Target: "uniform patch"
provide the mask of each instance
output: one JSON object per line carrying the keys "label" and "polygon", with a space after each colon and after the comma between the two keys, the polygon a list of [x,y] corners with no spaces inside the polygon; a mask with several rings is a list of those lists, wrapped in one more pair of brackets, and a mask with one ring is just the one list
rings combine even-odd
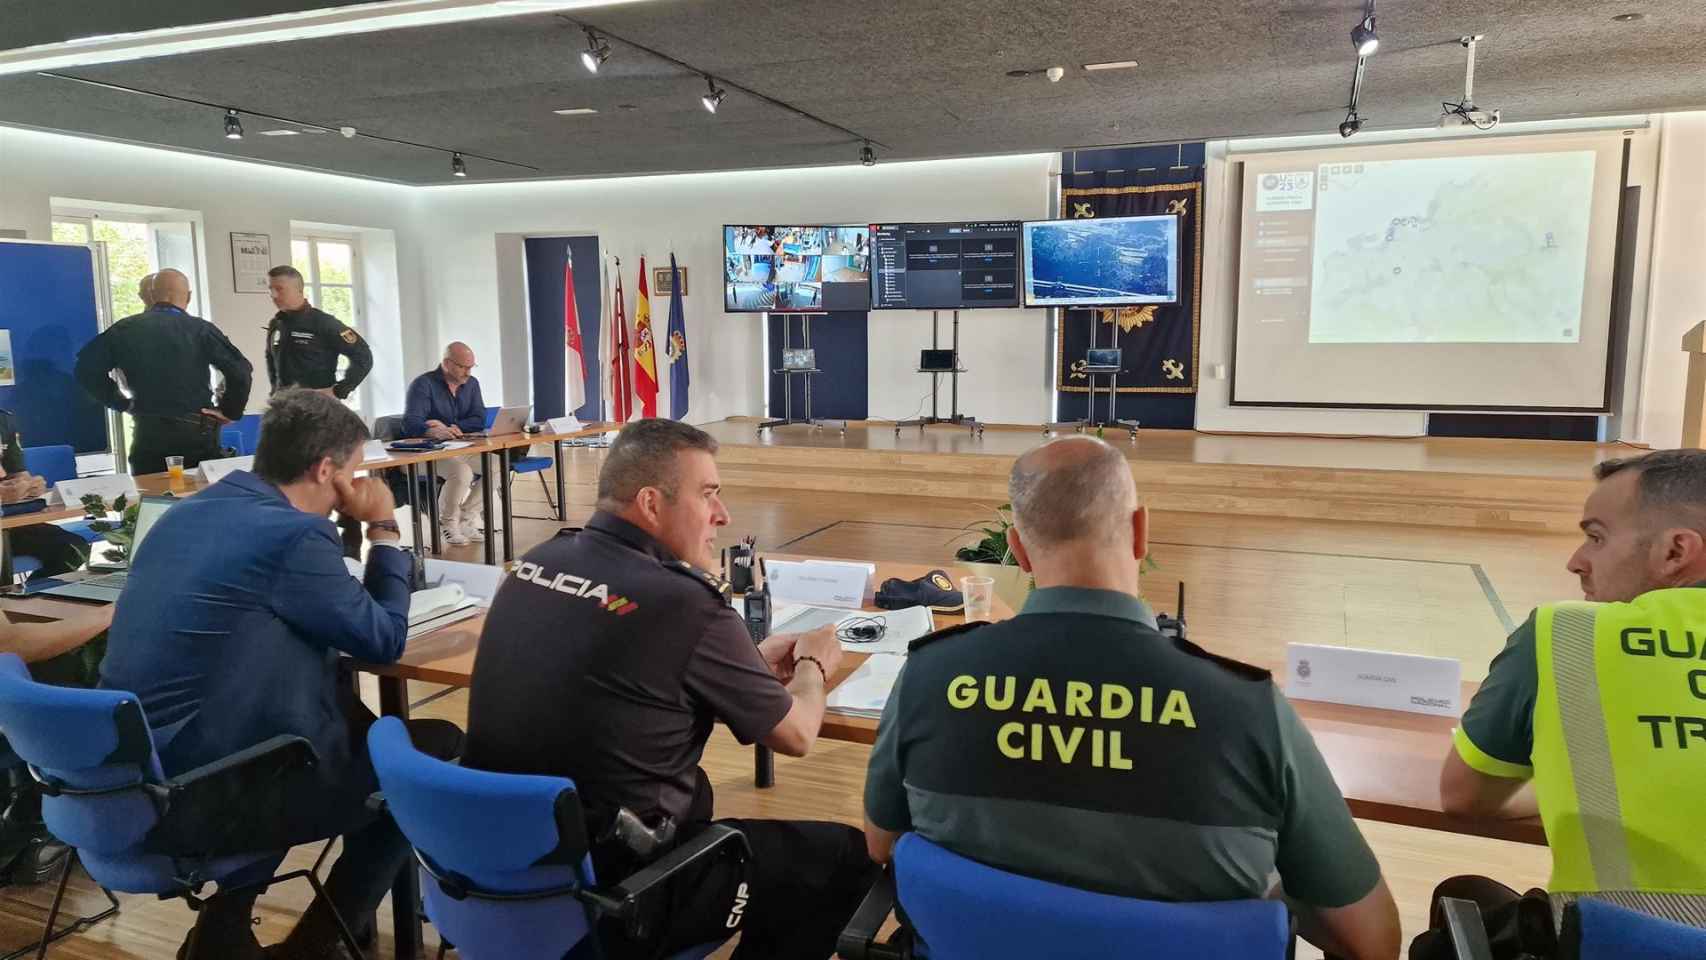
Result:
{"label": "uniform patch", "polygon": [[342,339],[347,343],[352,345],[358,342],[359,338],[355,331],[351,329],[345,328],[341,335]]}
{"label": "uniform patch", "polygon": [[934,572],[931,576],[931,582],[939,589],[946,591],[952,591],[954,588],[952,582],[948,579],[946,575],[940,572]]}
{"label": "uniform patch", "polygon": [[683,561],[670,561],[663,564],[665,568],[686,575],[699,582],[712,592],[724,605],[732,605],[732,584],[720,576]]}

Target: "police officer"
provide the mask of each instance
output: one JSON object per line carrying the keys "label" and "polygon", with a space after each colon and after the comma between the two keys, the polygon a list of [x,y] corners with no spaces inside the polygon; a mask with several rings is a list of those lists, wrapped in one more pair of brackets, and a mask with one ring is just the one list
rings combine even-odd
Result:
{"label": "police officer", "polygon": [[[113,410],[130,413],[134,419],[134,444],[129,456],[133,474],[163,472],[167,455],[183,455],[186,467],[219,456],[219,429],[242,416],[251,389],[252,365],[217,327],[186,312],[191,297],[187,276],[170,267],[156,273],[153,294],[155,301],[144,313],[120,320],[87,344],[79,354],[74,376],[85,391]],[[209,386],[208,367],[219,372],[224,383],[217,396]],[[115,371],[122,375],[131,395],[127,397],[112,377]]]}
{"label": "police officer", "polygon": [[[39,523],[8,530],[5,535],[10,548],[0,562],[0,580],[11,582],[12,556],[29,556],[41,563],[36,575],[50,577],[82,567],[87,545],[81,537],[52,523]],[[43,497],[49,489],[45,478],[28,472],[25,465],[22,442],[15,414],[0,408],[0,504],[8,505]]]}
{"label": "police officer", "polygon": [[[1688,896],[1706,895],[1706,851],[1693,810],[1706,789],[1706,648],[1706,480],[1706,452],[1682,448],[1600,463],[1580,523],[1585,539],[1566,565],[1580,579],[1585,601],[1542,605],[1511,635],[1463,716],[1441,774],[1442,806],[1452,814],[1487,817],[1541,816],[1553,855],[1552,894],[1637,890],[1640,908],[1666,913]],[[1435,896],[1477,900],[1494,939],[1515,935],[1508,920],[1522,909],[1517,892],[1484,877],[1455,877],[1440,884]],[[1411,957],[1451,956],[1444,935],[1429,932],[1412,944]],[[1436,906],[1434,928],[1444,927]]]}
{"label": "police officer", "polygon": [[[567,531],[530,551],[497,593],[481,637],[473,674],[465,765],[489,770],[571,777],[585,806],[595,868],[614,883],[704,829],[714,812],[711,785],[698,765],[714,721],[724,722],[741,742],[760,742],[790,756],[804,756],[815,741],[825,711],[826,681],[836,670],[841,651],[832,631],[775,636],[755,646],[729,602],[726,583],[706,571],[716,563],[716,530],[730,521],[720,499],[714,440],[692,426],[661,418],[629,423],[609,450],[598,479],[598,510],[583,531]],[[663,916],[649,942],[634,942],[618,929],[602,931],[609,953],[617,957],[665,955],[742,931],[737,957],[829,957],[843,926],[876,876],[857,829],[841,824],[743,820],[726,822],[743,832],[752,853],[744,873],[726,858],[705,863],[682,874],[655,907]],[[644,830],[617,830],[618,821],[637,822]]]}
{"label": "police officer", "polygon": [[1264,897],[1276,870],[1306,938],[1339,957],[1391,960],[1400,948],[1398,913],[1376,863],[1308,732],[1265,672],[1163,636],[1137,592],[1140,563],[1147,552],[1148,513],[1138,503],[1130,470],[1121,452],[1093,437],[1072,437],[1043,445],[1016,460],[1009,479],[1014,519],[1007,543],[1037,586],[1018,617],[996,624],[968,624],[916,641],[885,707],[866,777],[866,838],[873,858],[886,862],[902,832],[913,832],[969,858],[1027,876],[1120,896],[1166,901],[1213,901]]}
{"label": "police officer", "polygon": [[[371,348],[360,335],[335,317],[312,306],[305,298],[303,276],[292,266],[282,265],[269,269],[269,290],[273,302],[279,311],[270,321],[267,331],[267,367],[271,388],[274,392],[291,387],[303,387],[327,391],[339,399],[346,399],[368,375],[372,366]],[[341,379],[336,375],[339,356],[349,357],[349,366]]]}

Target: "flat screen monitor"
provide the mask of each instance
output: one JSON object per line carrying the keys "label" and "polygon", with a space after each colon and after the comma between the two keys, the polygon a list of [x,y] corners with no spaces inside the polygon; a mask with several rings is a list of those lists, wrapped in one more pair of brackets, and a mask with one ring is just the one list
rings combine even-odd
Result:
{"label": "flat screen monitor", "polygon": [[946,309],[1011,308],[1019,306],[1019,257],[1022,226],[1020,220],[890,224],[872,225],[870,231],[874,257],[871,273],[871,305],[873,309]]}
{"label": "flat screen monitor", "polygon": [[869,309],[870,235],[866,226],[725,225],[725,312],[820,312]]}
{"label": "flat screen monitor", "polygon": [[921,351],[919,370],[926,372],[953,372],[957,366],[956,352],[951,349],[925,349]]}
{"label": "flat screen monitor", "polygon": [[1023,271],[1025,306],[1087,307],[1171,303],[1178,300],[1178,217],[1173,215],[1026,222],[1024,226]]}

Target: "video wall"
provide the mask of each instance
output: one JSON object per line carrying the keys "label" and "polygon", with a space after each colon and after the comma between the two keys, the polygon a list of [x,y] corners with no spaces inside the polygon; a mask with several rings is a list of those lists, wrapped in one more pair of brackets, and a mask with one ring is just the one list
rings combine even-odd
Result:
{"label": "video wall", "polygon": [[1046,221],[973,221],[855,226],[725,225],[725,312],[819,312],[877,309],[962,309],[1032,307],[1088,307],[1172,303],[1179,299],[1179,240],[1177,215]]}

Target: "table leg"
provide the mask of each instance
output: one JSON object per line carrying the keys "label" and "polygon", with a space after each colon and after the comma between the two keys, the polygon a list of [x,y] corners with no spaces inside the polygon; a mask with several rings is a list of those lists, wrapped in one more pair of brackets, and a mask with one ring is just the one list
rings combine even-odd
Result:
{"label": "table leg", "polygon": [[498,455],[501,474],[499,479],[503,522],[503,556],[506,563],[515,559],[514,524],[511,481],[509,466],[509,451],[505,450]]}
{"label": "table leg", "polygon": [[418,491],[419,475],[418,464],[411,463],[407,465],[407,476],[408,490],[407,501],[410,511],[412,529],[411,533],[415,552],[417,556],[424,557],[424,545],[422,539],[420,527],[420,514],[418,500]]}
{"label": "table leg", "polygon": [[557,507],[557,518],[560,523],[567,525],[566,498],[566,482],[564,464],[564,444],[562,440],[555,440],[553,444],[555,456]]}
{"label": "table leg", "polygon": [[481,451],[479,463],[481,475],[483,518],[486,528],[486,538],[484,546],[484,560],[487,565],[496,565],[496,549],[493,516],[492,472],[489,453]]}
{"label": "table leg", "polygon": [[[399,872],[392,886],[392,903],[394,922],[394,956],[400,960],[415,960],[419,955],[423,939],[422,923],[419,908],[419,876],[412,856]],[[398,717],[406,722],[409,716],[409,706],[406,679],[381,675],[378,679],[382,715]]]}
{"label": "table leg", "polygon": [[427,461],[426,468],[430,536],[433,555],[441,555],[443,547],[438,502],[438,487],[436,467],[436,461]]}
{"label": "table leg", "polygon": [[755,753],[755,783],[758,788],[765,789],[773,787],[775,782],[774,769],[774,754],[771,748],[761,745],[754,747]]}

